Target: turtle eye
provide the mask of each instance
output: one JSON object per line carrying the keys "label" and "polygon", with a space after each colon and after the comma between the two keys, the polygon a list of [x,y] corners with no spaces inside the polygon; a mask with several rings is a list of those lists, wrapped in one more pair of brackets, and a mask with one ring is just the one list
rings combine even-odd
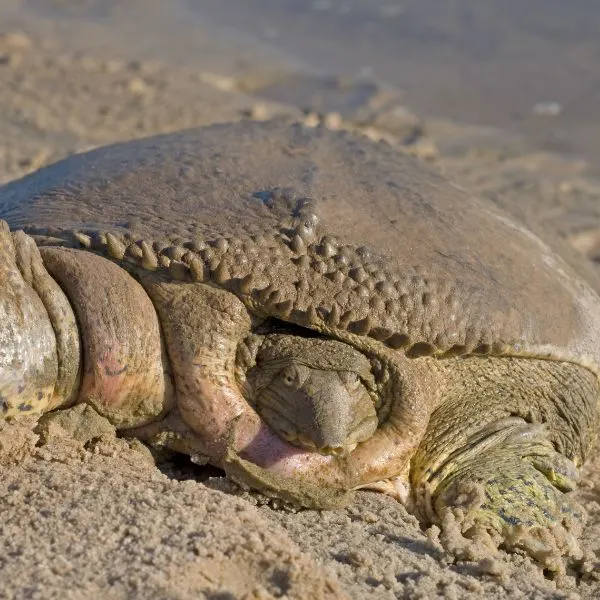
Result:
{"label": "turtle eye", "polygon": [[297,387],[300,379],[298,370],[294,365],[289,365],[283,369],[280,375],[281,380],[286,387]]}
{"label": "turtle eye", "polygon": [[361,380],[355,372],[349,371],[343,371],[339,373],[340,378],[347,389],[351,392],[355,391],[359,388],[362,383]]}

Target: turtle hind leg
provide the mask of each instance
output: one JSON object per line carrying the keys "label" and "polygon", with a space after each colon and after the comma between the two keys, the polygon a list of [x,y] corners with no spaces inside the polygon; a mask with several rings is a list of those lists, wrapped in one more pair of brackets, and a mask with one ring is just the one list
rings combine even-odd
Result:
{"label": "turtle hind leg", "polygon": [[588,452],[597,415],[598,384],[593,374],[576,365],[531,359],[490,358],[449,361],[444,400],[432,415],[426,434],[412,462],[411,473],[416,511],[428,521],[442,524],[442,537],[451,529],[469,539],[509,550],[523,550],[550,571],[563,571],[565,557],[579,558],[577,541],[584,514],[568,495],[577,478],[577,468]]}

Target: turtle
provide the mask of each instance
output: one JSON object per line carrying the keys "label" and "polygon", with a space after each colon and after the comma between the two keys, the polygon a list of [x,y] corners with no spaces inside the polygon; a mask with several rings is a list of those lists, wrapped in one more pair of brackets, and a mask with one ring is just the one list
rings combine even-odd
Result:
{"label": "turtle", "polygon": [[[0,357],[0,411],[5,418],[59,411],[78,404],[90,406],[123,433],[223,469],[235,481],[273,497],[307,508],[330,509],[347,503],[356,489],[379,489],[403,501],[426,523],[439,523],[456,507],[465,507],[466,537],[483,532],[507,546],[520,546],[535,555],[546,532],[569,536],[583,514],[569,496],[598,431],[600,300],[592,285],[565,259],[511,217],[443,177],[435,169],[384,142],[373,141],[360,134],[276,120],[219,124],[120,143],[72,156],[0,187],[1,250]],[[477,489],[477,501],[464,502]]]}

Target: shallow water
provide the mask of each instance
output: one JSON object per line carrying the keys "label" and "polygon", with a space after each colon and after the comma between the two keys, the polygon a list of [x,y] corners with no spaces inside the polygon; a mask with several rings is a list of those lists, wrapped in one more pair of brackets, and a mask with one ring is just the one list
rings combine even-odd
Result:
{"label": "shallow water", "polygon": [[596,0],[443,0],[266,0],[186,0],[187,6],[202,17],[274,45],[326,72],[355,75],[363,74],[386,80],[405,91],[407,103],[422,114],[444,116],[475,124],[493,125],[521,132],[545,148],[587,156],[600,173],[600,3]]}
{"label": "shallow water", "polygon": [[191,63],[210,54],[218,72],[236,69],[229,58],[254,56],[253,64],[301,65],[326,74],[361,76],[387,82],[404,91],[406,104],[421,115],[446,117],[468,123],[494,126],[523,134],[541,148],[587,157],[596,174],[600,174],[600,2],[594,0],[403,0],[109,0],[1,0],[0,23],[7,22],[7,15],[26,13],[65,24],[69,33],[62,40],[79,44],[92,51],[96,42],[87,35],[77,43],[78,21],[93,22],[105,28],[97,43],[117,53],[125,46],[127,52]]}

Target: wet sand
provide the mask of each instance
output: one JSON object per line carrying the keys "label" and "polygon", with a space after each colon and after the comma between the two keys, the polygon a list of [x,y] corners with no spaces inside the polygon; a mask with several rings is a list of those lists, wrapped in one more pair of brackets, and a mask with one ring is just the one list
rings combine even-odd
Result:
{"label": "wet sand", "polygon": [[[438,528],[423,529],[395,500],[364,491],[344,511],[292,511],[251,492],[240,490],[216,472],[195,467],[184,460],[155,461],[144,445],[119,438],[103,423],[92,423],[83,435],[54,429],[41,435],[30,421],[0,425],[0,597],[17,598],[278,598],[596,598],[600,590],[600,453],[585,468],[577,497],[590,514],[582,541],[583,557],[554,578],[525,556],[501,553],[460,560],[443,548]],[[6,1],[0,7],[0,182],[12,179],[66,155],[109,142],[218,121],[288,115],[312,122],[323,120],[331,127],[355,127],[435,164],[456,181],[509,210],[552,244],[568,244],[590,260],[586,268],[593,269],[600,254],[600,184],[590,176],[584,162],[543,151],[522,136],[492,128],[467,126],[408,110],[402,91],[376,83],[316,77],[299,62],[244,39],[233,39],[207,24],[189,23],[150,0],[131,1],[124,10],[117,2],[31,2]],[[178,44],[161,48],[152,32],[178,31]],[[138,26],[136,42],[127,37]]]}

